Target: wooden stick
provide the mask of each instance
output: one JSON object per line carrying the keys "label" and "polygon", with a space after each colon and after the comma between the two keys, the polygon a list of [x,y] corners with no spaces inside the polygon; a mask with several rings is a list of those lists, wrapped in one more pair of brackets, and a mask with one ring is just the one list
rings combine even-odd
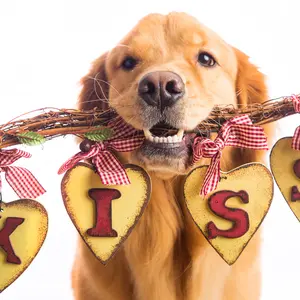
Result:
{"label": "wooden stick", "polygon": [[[96,109],[87,111],[83,111],[72,109],[43,109],[33,111],[37,114],[33,117],[24,119],[15,119],[7,123],[0,126],[0,149],[3,148],[16,145],[21,143],[18,138],[18,134],[24,133],[29,131],[38,133],[43,136],[48,140],[57,137],[72,134],[82,136],[86,133],[95,130],[95,126],[107,126],[108,122],[118,116],[114,110],[110,109],[104,112]],[[246,107],[237,108],[233,106],[219,106],[215,107],[208,118],[199,124],[193,132],[199,134],[207,132],[217,132],[224,122],[237,115],[248,115],[254,124],[261,125],[273,122],[296,113],[294,109],[293,103],[290,97],[280,97],[282,98],[272,99],[260,104],[253,104]],[[25,116],[34,112],[30,112],[21,116]],[[166,133],[167,129],[160,129]]]}

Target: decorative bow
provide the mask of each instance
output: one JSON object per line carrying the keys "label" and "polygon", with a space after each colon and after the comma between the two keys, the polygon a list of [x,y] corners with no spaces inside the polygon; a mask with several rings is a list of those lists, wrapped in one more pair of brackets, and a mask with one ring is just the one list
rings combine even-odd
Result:
{"label": "decorative bow", "polygon": [[203,157],[206,158],[211,158],[211,162],[206,174],[200,194],[205,195],[216,189],[217,186],[220,179],[220,161],[223,148],[227,146],[260,150],[268,150],[267,141],[263,128],[253,125],[251,120],[247,115],[235,117],[226,122],[221,128],[215,140],[213,141],[207,138],[197,137],[194,139],[193,146],[193,164]]}
{"label": "decorative bow", "polygon": [[[28,158],[32,156],[30,153],[17,149],[12,149],[8,150],[0,150],[0,172],[4,172],[6,180],[20,198],[35,198],[45,193],[45,190],[38,181],[29,170],[21,167],[9,166],[13,163],[22,157]],[[0,192],[2,189],[2,183],[0,177]]]}
{"label": "decorative bow", "polygon": [[[300,126],[298,126],[295,131],[292,141],[292,148],[296,150],[300,150]],[[291,98],[294,106],[295,112],[296,112],[300,113],[300,96],[292,95]]]}
{"label": "decorative bow", "polygon": [[140,147],[144,140],[144,136],[142,132],[138,131],[125,122],[119,117],[107,126],[112,128],[115,133],[112,139],[102,142],[95,143],[87,153],[82,151],[78,153],[65,162],[59,169],[58,174],[62,174],[77,164],[79,161],[91,158],[97,172],[98,173],[103,184],[108,185],[126,185],[131,183],[122,165],[111,151],[114,150],[118,152],[127,152],[132,151]]}

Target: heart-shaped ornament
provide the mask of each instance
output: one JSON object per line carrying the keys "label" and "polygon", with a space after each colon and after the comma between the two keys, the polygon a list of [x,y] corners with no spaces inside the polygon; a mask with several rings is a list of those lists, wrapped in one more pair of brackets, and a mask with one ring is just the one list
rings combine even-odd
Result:
{"label": "heart-shaped ornament", "polygon": [[46,236],[48,228],[48,219],[47,212],[41,204],[33,200],[27,199],[23,199],[8,203],[1,202],[1,206],[3,210],[0,214],[0,294],[22,274],[34,259],[42,246]]}
{"label": "heart-shaped ornament", "polygon": [[63,178],[61,188],[65,206],[68,213],[74,225],[87,245],[97,258],[104,264],[113,256],[131,232],[143,213],[150,198],[151,184],[148,174],[140,167],[133,165],[124,165],[125,169],[131,183],[128,185],[115,185],[109,186],[102,184],[99,176],[95,171],[92,166],[84,163],[79,163],[67,172]]}
{"label": "heart-shaped ornament", "polygon": [[272,173],[279,188],[290,208],[298,219],[300,222],[300,151],[292,149],[292,137],[287,137],[281,139],[277,141],[273,148],[271,152],[270,159],[270,164]]}
{"label": "heart-shaped ornament", "polygon": [[269,209],[273,196],[273,179],[268,169],[260,163],[251,163],[239,167],[229,172],[221,172],[221,178],[216,190],[205,196],[201,196],[200,192],[208,166],[203,166],[196,168],[187,176],[184,187],[184,194],[187,207],[194,221],[208,241],[221,257],[230,265],[236,261],[262,222]]}

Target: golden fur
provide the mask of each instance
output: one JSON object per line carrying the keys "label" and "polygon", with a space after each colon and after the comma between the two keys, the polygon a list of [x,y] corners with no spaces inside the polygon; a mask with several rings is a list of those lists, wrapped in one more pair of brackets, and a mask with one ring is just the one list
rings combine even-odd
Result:
{"label": "golden fur", "polygon": [[[150,202],[138,224],[122,247],[106,266],[102,265],[80,239],[73,271],[72,280],[76,300],[258,300],[260,293],[260,232],[256,234],[237,262],[231,267],[227,266],[203,237],[187,212],[182,198],[183,176],[190,170],[187,166],[188,157],[168,158],[145,157],[137,152],[119,156],[122,161],[138,164],[147,170],[151,177],[153,189]],[[166,70],[178,73],[185,83],[187,91],[178,108],[178,126],[186,130],[191,129],[208,116],[214,104],[246,105],[250,103],[263,102],[268,98],[263,76],[254,65],[250,63],[246,55],[226,43],[216,34],[184,13],[172,13],[168,15],[153,14],[142,19],[132,31],[123,39],[119,45],[93,62],[90,73],[82,79],[83,88],[80,97],[80,108],[88,109],[95,106],[106,108],[108,103],[129,123],[139,129],[144,129],[143,111],[137,96],[137,84],[144,74],[157,70]],[[225,149],[222,158],[222,170],[229,170],[242,164],[253,161],[262,161],[263,153],[258,151],[235,149]],[[209,70],[197,65],[196,58],[200,48],[213,54],[217,58],[218,66]],[[128,55],[138,57],[140,62],[134,70],[127,72],[120,68],[123,58]]]}

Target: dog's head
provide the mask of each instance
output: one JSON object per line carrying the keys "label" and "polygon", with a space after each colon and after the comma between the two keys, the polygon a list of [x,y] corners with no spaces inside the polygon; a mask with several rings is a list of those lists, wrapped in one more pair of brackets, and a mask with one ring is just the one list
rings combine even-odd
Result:
{"label": "dog's head", "polygon": [[[186,132],[193,129],[201,122],[207,118],[215,105],[238,104],[245,105],[250,102],[261,102],[266,100],[266,91],[263,75],[248,60],[246,55],[229,45],[216,34],[187,14],[179,13],[172,13],[166,16],[157,14],[150,15],[141,20],[133,30],[113,49],[99,58],[93,63],[89,74],[82,79],[83,87],[80,97],[80,108],[89,109],[96,106],[104,108],[111,107],[127,122],[136,128],[144,131],[147,140],[138,151],[134,153],[134,158],[130,161],[140,163],[149,170],[159,170],[178,174],[186,171],[188,165],[192,136]],[[173,129],[173,136],[160,136],[157,127],[167,127]]]}

